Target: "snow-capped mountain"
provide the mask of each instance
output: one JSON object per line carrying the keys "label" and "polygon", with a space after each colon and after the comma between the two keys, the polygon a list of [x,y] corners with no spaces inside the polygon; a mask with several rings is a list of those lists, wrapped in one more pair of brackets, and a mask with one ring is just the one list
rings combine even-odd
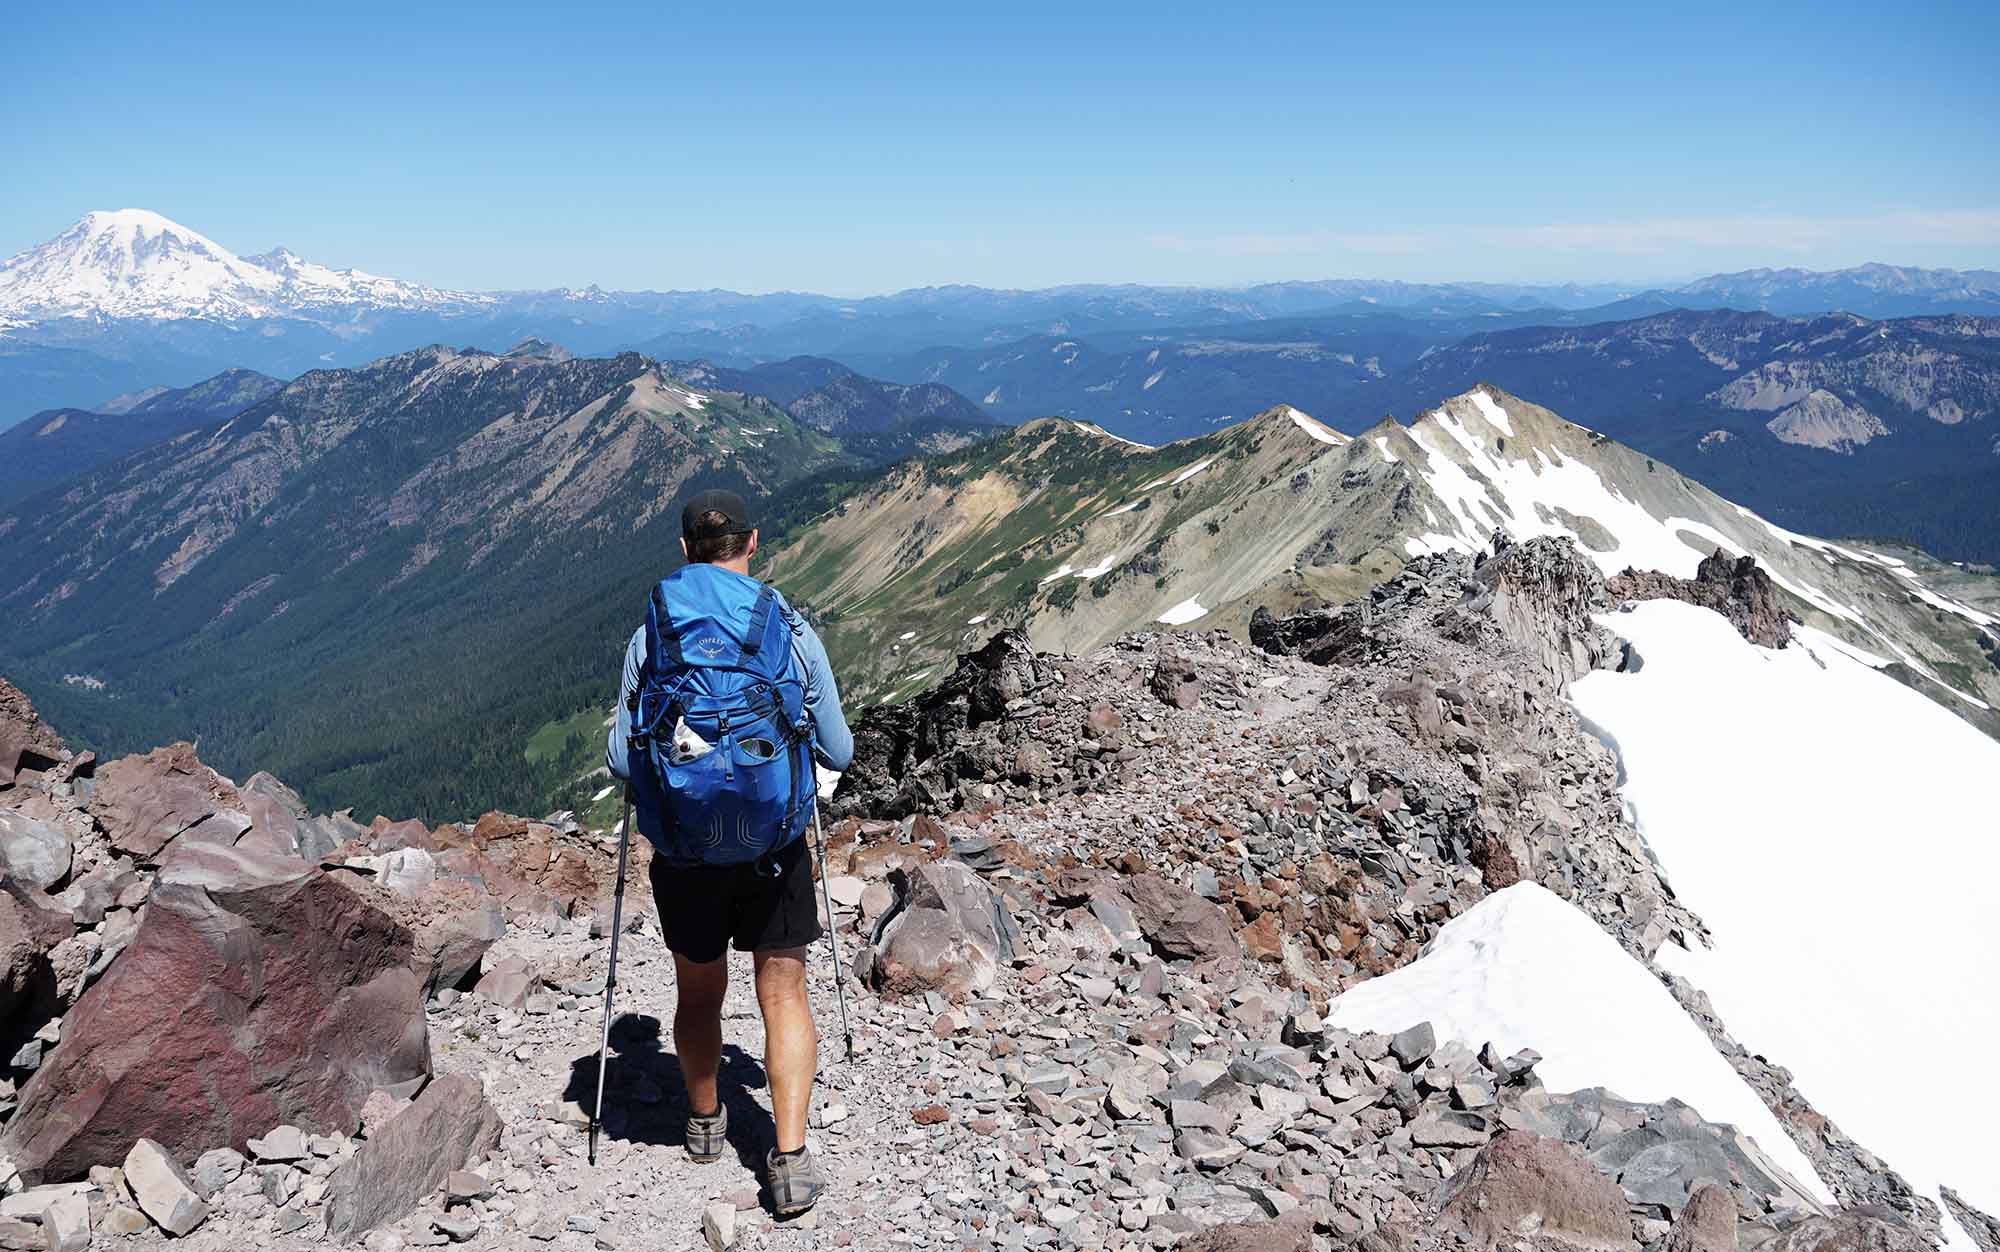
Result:
{"label": "snow-capped mountain", "polygon": [[338,270],[306,260],[283,248],[245,258],[198,232],[144,209],[90,212],[55,239],[0,263],[0,321],[30,322],[59,318],[203,319],[221,321],[318,315],[341,310],[445,310],[486,304],[489,298],[447,291],[348,269]]}

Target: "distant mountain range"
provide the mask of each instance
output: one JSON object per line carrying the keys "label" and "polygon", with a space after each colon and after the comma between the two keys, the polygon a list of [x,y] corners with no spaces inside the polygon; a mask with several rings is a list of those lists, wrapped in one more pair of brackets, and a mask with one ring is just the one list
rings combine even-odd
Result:
{"label": "distant mountain range", "polygon": [[[1387,316],[1420,329],[1427,346],[1441,346],[1471,331],[1464,319],[1489,316],[1488,327],[1629,318],[1676,307],[1734,305],[1786,312],[1844,309],[1867,317],[1945,312],[2000,313],[2000,275],[1871,266],[1829,274],[1779,270],[1717,276],[1668,291],[1635,291],[1602,284],[1546,286],[1344,280],[1272,283],[1237,289],[1087,284],[1021,292],[949,285],[852,300],[799,292],[749,295],[723,291],[613,292],[589,288],[481,293],[457,292],[307,261],[282,248],[247,257],[150,211],[93,212],[53,239],[0,264],[0,426],[50,408],[87,408],[113,393],[187,384],[233,366],[289,377],[325,365],[349,365],[432,342],[499,346],[538,336],[590,355],[634,347],[657,359],[704,359],[739,368],[807,354],[832,358],[905,383],[927,379],[880,374],[880,359],[946,348],[961,352],[1028,340],[1240,326],[1311,315]],[[1206,414],[1240,416],[1269,404],[1265,401]],[[976,400],[992,389],[961,387]]]}
{"label": "distant mountain range", "polygon": [[1477,334],[1431,352],[1377,386],[1336,395],[1323,414],[1349,430],[1385,412],[1414,412],[1484,380],[1519,394],[1543,395],[1565,415],[1675,466],[1788,526],[1815,533],[1900,538],[1952,557],[2000,563],[2000,318],[1953,315],[1874,321],[1850,315],[1795,317],[1728,311],[1681,311],[1602,325],[1509,329]]}
{"label": "distant mountain range", "polygon": [[242,409],[0,510],[0,665],[34,685],[37,702],[89,744],[112,752],[191,732],[225,769],[281,768],[316,797],[439,820],[498,802],[533,811],[571,796],[592,759],[610,665],[640,612],[644,586],[678,562],[676,501],[700,485],[728,485],[757,499],[770,554],[760,567],[820,620],[856,704],[904,695],[986,629],[1022,624],[1043,647],[1082,648],[1148,622],[1241,627],[1252,610],[1356,595],[1420,552],[1480,547],[1493,531],[1575,534],[1607,567],[1678,568],[1719,546],[1758,554],[1811,617],[1927,688],[2000,699],[2000,672],[1982,656],[1979,623],[1890,557],[1798,539],[1717,498],[1671,468],[1492,388],[1477,388],[1407,427],[1385,421],[1351,438],[1286,405],[1199,438],[1154,449],[1071,419],[1041,419],[972,445],[883,467],[796,418],[766,393],[792,399],[870,385],[818,362],[790,362],[754,391],[720,388],[636,354],[581,359],[543,342],[502,354],[431,346],[351,369],[313,370]]}
{"label": "distant mountain range", "polygon": [[0,503],[25,496],[133,452],[235,414],[284,387],[283,381],[250,370],[231,369],[187,388],[149,388],[144,392],[116,397],[95,409],[61,409],[45,411],[0,433]]}

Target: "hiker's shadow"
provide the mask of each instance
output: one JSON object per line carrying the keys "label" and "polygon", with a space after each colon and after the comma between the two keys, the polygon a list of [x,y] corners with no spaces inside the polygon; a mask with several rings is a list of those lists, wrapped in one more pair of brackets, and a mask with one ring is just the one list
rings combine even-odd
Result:
{"label": "hiker's shadow", "polygon": [[[663,1047],[660,1020],[650,1015],[627,1013],[614,1018],[610,1034],[610,1053],[605,1066],[604,1138],[675,1148],[685,1147],[686,1091],[678,1056]],[[724,1044],[717,1091],[729,1114],[728,1140],[742,1164],[761,1179],[767,1150],[775,1145],[775,1126],[769,1113],[751,1093],[769,1086],[762,1064],[733,1044]],[[562,1099],[577,1101],[587,1112],[595,1105],[599,1054],[594,1050],[574,1059]]]}

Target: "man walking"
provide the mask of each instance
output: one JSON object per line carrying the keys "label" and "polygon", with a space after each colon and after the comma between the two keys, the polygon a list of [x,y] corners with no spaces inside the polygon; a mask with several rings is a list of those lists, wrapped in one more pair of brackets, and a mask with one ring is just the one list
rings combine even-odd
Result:
{"label": "man walking", "polygon": [[714,1161],[725,1151],[728,1117],[717,1090],[722,1008],[728,985],[727,945],[752,953],[756,994],[767,1033],[765,1055],[777,1140],[766,1161],[777,1213],[789,1217],[812,1208],[824,1184],[806,1148],[807,1115],[816,1068],[817,1037],[805,986],[807,947],[821,935],[805,833],[815,799],[814,759],[837,771],[849,765],[854,747],[823,644],[809,625],[774,590],[748,574],[759,538],[742,497],[725,490],[696,494],[684,508],[682,545],[688,563],[654,588],[646,619],[625,650],[619,709],[608,736],[607,765],[628,782],[637,829],[655,845],[650,876],[665,938],[675,957],[678,995],[673,1031],[688,1097],[687,1151],[698,1162]]}

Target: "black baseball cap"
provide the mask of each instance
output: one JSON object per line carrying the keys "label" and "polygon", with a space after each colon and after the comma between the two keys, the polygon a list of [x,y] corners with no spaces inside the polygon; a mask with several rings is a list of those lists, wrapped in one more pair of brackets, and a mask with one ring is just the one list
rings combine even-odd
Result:
{"label": "black baseball cap", "polygon": [[[688,540],[705,539],[737,534],[746,534],[754,529],[747,505],[741,496],[734,492],[718,489],[699,492],[688,500],[683,512],[683,535]],[[701,525],[701,518],[708,513],[719,513],[727,520],[721,525]]]}

